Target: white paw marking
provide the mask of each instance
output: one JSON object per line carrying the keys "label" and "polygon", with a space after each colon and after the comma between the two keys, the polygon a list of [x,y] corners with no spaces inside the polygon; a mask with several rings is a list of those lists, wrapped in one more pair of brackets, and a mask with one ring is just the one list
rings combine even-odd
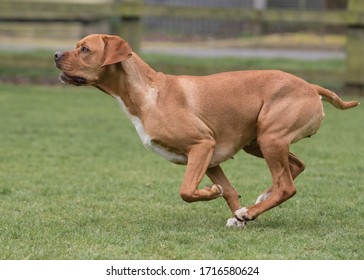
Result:
{"label": "white paw marking", "polygon": [[241,208],[236,211],[235,210],[235,214],[234,212],[235,216],[242,220],[244,220],[244,216],[248,213],[248,209],[247,207],[243,207]]}
{"label": "white paw marking", "polygon": [[246,222],[241,222],[239,221],[235,218],[229,218],[227,221],[226,227],[229,227],[242,228],[246,226]]}
{"label": "white paw marking", "polygon": [[256,201],[255,204],[257,204],[261,202],[266,200],[271,194],[271,192],[266,192],[268,193],[264,193],[259,196]]}

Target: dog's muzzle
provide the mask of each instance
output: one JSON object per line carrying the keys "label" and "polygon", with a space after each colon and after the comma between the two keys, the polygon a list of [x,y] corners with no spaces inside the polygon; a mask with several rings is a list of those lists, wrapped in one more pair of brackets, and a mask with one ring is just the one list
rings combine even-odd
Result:
{"label": "dog's muzzle", "polygon": [[[59,76],[60,81],[64,83],[70,84],[78,86],[85,85],[87,84],[87,80],[85,78],[76,76],[71,76],[67,74],[64,72],[62,72]],[[63,70],[61,64],[62,61],[64,57],[64,53],[59,51],[54,54],[54,60],[57,68],[61,70]]]}

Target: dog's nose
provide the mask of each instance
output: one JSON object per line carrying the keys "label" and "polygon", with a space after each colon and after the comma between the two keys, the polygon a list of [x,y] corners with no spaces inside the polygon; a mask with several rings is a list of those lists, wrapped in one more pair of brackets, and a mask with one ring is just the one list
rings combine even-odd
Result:
{"label": "dog's nose", "polygon": [[62,52],[56,51],[58,52],[55,52],[54,56],[54,60],[57,62],[58,61],[62,58],[63,54],[63,52]]}

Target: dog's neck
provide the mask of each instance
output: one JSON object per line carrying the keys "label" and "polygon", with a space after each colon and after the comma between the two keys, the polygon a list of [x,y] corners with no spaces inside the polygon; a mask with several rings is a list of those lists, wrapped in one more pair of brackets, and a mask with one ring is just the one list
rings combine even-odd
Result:
{"label": "dog's neck", "polygon": [[[94,86],[112,96],[121,98],[126,108],[131,115],[141,118],[142,116],[143,109],[150,105],[151,101],[155,100],[158,91],[154,78],[157,73],[136,54],[134,52],[131,57],[123,62],[108,66],[99,80],[99,82]],[[118,77],[118,82],[115,81],[115,77]]]}

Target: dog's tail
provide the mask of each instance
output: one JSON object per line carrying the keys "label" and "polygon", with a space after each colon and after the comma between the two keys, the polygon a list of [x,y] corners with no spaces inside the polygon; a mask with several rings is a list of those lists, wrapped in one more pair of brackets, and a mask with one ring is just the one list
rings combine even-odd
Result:
{"label": "dog's tail", "polygon": [[333,92],[329,90],[324,88],[317,85],[312,84],[312,85],[317,92],[321,97],[322,100],[330,103],[335,107],[342,110],[345,110],[359,105],[360,103],[356,101],[349,101],[347,102],[342,100],[338,95]]}

